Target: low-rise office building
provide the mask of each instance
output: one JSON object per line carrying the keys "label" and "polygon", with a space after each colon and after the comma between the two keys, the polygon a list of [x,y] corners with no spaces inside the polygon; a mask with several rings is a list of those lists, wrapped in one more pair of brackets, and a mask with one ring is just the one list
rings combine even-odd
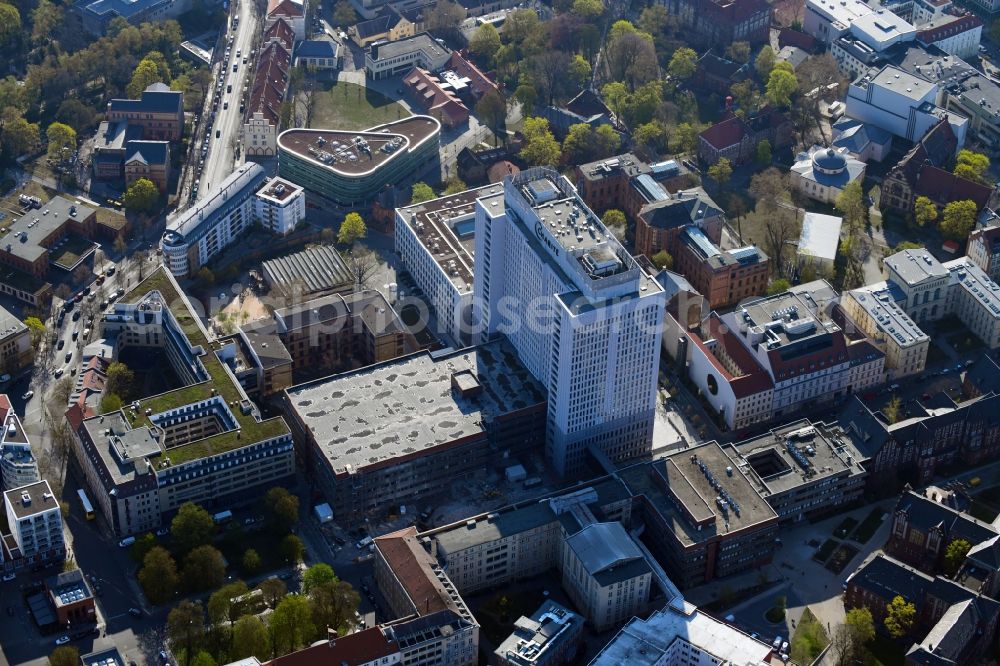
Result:
{"label": "low-rise office building", "polygon": [[920,30],[916,34],[916,39],[922,43],[935,46],[945,52],[963,59],[977,58],[982,36],[983,21],[973,14],[968,13],[962,16],[942,15],[920,26]]}
{"label": "low-rise office building", "polygon": [[251,163],[242,165],[192,206],[169,219],[160,242],[163,264],[174,276],[184,277],[194,273],[227,246],[254,222],[255,195],[266,181],[265,171],[260,165]]}
{"label": "low-rise office building", "polygon": [[865,486],[867,474],[862,464],[863,456],[838,429],[803,419],[773,429],[763,435],[728,445],[726,451],[777,514],[782,522],[797,522],[840,510],[861,499]]}
{"label": "low-rise office building", "polygon": [[171,275],[161,267],[103,314],[100,331],[116,358],[120,349],[131,347],[162,353],[181,386],[165,393],[136,400],[119,410],[91,416],[77,404],[70,408],[66,415],[73,435],[73,448],[92,501],[116,534],[127,535],[153,530],[183,503],[190,501],[209,506],[226,506],[258,497],[263,487],[280,483],[294,473],[293,438],[281,417],[263,419],[229,369],[217,355],[221,345],[211,339]]}
{"label": "low-rise office building", "polygon": [[299,184],[311,192],[345,206],[357,205],[368,201],[389,184],[397,186],[416,178],[438,158],[441,124],[433,117],[416,115],[358,132],[338,130],[290,129],[281,133],[277,140],[280,176]]}
{"label": "low-rise office building", "polygon": [[169,184],[171,171],[170,166],[170,146],[168,141],[131,141],[126,144],[125,158],[123,164],[125,187],[129,186],[140,178],[144,178],[152,182],[162,195],[167,192]]}
{"label": "low-rise office building", "polygon": [[729,250],[720,250],[698,226],[687,226],[680,235],[680,241],[673,257],[675,270],[687,276],[693,286],[708,299],[711,308],[723,308],[733,306],[751,297],[760,296],[766,292],[769,275],[769,257],[762,251],[753,245]]}
{"label": "low-rise office building", "polygon": [[0,490],[8,490],[41,482],[37,460],[33,454],[31,444],[27,437],[20,420],[7,395],[0,394],[0,465]]}
{"label": "low-rise office building", "polygon": [[4,539],[10,560],[21,560],[24,564],[49,563],[63,560],[66,552],[61,509],[47,481],[43,480],[32,484],[4,491],[4,509],[12,543]]}
{"label": "low-rise office building", "polygon": [[902,299],[898,287],[885,281],[843,293],[842,306],[849,317],[885,355],[885,368],[889,379],[895,379],[923,372],[926,362],[930,339],[898,304]]}
{"label": "low-rise office building", "polygon": [[451,50],[434,39],[429,33],[424,32],[409,37],[382,44],[374,44],[369,46],[365,54],[365,71],[368,76],[376,80],[387,78],[407,72],[415,66],[433,72],[442,69],[448,62],[452,54]]}
{"label": "low-rise office building", "polygon": [[655,202],[643,206],[636,217],[635,236],[636,253],[651,257],[661,250],[665,250],[673,256],[677,257],[682,232],[690,227],[695,227],[717,246],[721,243],[722,230],[725,223],[725,215],[721,208],[701,187],[689,189],[679,190]]}
{"label": "low-rise office building", "polygon": [[190,0],[140,0],[130,2],[126,0],[86,0],[75,5],[74,9],[79,17],[83,28],[91,35],[96,36],[104,35],[112,21],[117,18],[123,18],[131,24],[137,26],[145,22],[161,21],[177,17],[189,10],[191,6]]}
{"label": "low-rise office building", "polygon": [[35,353],[31,341],[31,334],[26,324],[5,308],[0,307],[0,369],[7,374],[14,375],[33,363]]}
{"label": "low-rise office building", "polygon": [[[93,238],[96,231],[96,209],[78,202],[57,196],[36,209],[30,210],[11,224],[0,247],[0,261],[29,276],[39,279],[45,278],[61,243],[69,236],[76,236],[85,239]],[[88,251],[84,256],[90,256]]]}
{"label": "low-rise office building", "polygon": [[558,666],[572,662],[581,643],[584,618],[551,600],[546,600],[531,616],[522,616],[514,622],[514,630],[493,652],[493,662],[498,666]]}
{"label": "low-rise office building", "polygon": [[265,228],[278,235],[285,235],[293,231],[305,217],[306,213],[305,196],[303,188],[289,181],[279,178],[274,178],[256,192],[254,204],[256,218]]}
{"label": "low-rise office building", "polygon": [[[317,484],[341,517],[355,519],[395,505],[417,501],[440,490],[440,486],[474,470],[487,468],[501,450],[514,455],[543,445],[545,428],[546,396],[544,388],[524,369],[510,345],[503,340],[444,355],[419,354],[296,386],[286,390],[285,408],[297,432],[304,456],[311,458]],[[344,402],[336,396],[349,396],[353,398]]]}
{"label": "low-rise office building", "polygon": [[472,323],[471,316],[475,243],[475,208],[477,199],[503,200],[503,184],[494,184],[396,209],[394,230],[396,251],[400,256],[403,265],[432,308],[441,332],[463,346],[472,342]]}
{"label": "low-rise office building", "polygon": [[[56,623],[62,627],[83,626],[97,621],[96,606],[96,600],[90,587],[85,577],[80,569],[76,568],[45,579],[45,585],[51,607],[55,610]],[[87,664],[92,662],[83,662]]]}

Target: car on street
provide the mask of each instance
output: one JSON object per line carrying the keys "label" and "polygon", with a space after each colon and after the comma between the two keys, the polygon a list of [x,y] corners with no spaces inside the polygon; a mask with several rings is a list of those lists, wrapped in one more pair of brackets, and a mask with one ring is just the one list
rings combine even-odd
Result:
{"label": "car on street", "polygon": [[105,274],[108,278],[114,275],[116,270],[116,266],[111,266],[106,270]]}
{"label": "car on street", "polygon": [[[65,362],[68,363],[72,360],[73,354],[72,350],[66,353],[65,358]],[[74,339],[76,339],[76,336],[74,336]]]}
{"label": "car on street", "polygon": [[54,376],[57,380],[58,379],[63,376],[64,372],[64,368],[59,368],[54,372]]}
{"label": "car on street", "polygon": [[155,531],[156,536],[166,536],[170,533],[170,529],[167,527],[163,527]]}
{"label": "car on street", "polygon": [[126,548],[134,544],[136,540],[134,536],[130,536],[121,540],[118,545],[122,548]]}
{"label": "car on street", "polygon": [[65,345],[65,341],[62,339],[60,339],[57,344],[57,350],[61,350],[63,349]]}
{"label": "car on street", "polygon": [[29,400],[33,397],[34,393],[32,390],[29,390],[22,395],[22,400]]}
{"label": "car on street", "polygon": [[64,645],[70,642],[70,639],[68,635],[63,635],[55,640],[55,645],[59,646],[60,645]]}
{"label": "car on street", "polygon": [[3,578],[2,577],[3,582],[9,582],[15,579],[16,578],[16,574],[12,572],[9,573],[5,574],[4,573]]}
{"label": "car on street", "polygon": [[133,607],[128,610],[128,612],[131,616],[137,618],[141,618],[143,615],[143,611],[138,608]]}

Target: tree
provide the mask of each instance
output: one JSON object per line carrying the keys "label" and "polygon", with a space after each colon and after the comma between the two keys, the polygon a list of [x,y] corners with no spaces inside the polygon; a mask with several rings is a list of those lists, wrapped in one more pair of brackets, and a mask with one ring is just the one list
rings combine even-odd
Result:
{"label": "tree", "polygon": [[275,578],[270,578],[261,582],[258,587],[262,591],[265,603],[273,609],[287,593],[287,589],[285,584],[281,579]]}
{"label": "tree", "polygon": [[845,622],[835,628],[831,637],[831,649],[835,657],[835,664],[842,665],[854,662],[860,655],[865,645],[875,637],[875,631],[873,619],[871,613],[867,608],[862,607],[849,610],[846,615]]}
{"label": "tree", "polygon": [[954,171],[954,175],[987,185],[991,184],[987,174],[990,167],[990,161],[986,155],[974,152],[967,149],[961,149],[958,154]]}
{"label": "tree", "polygon": [[105,389],[105,393],[113,393],[122,396],[128,396],[132,385],[134,381],[134,373],[126,364],[116,360],[109,365],[106,372]]}
{"label": "tree", "polygon": [[115,412],[121,409],[123,404],[121,397],[114,393],[106,393],[102,397],[99,408],[101,413],[104,414]]}
{"label": "tree", "polygon": [[332,19],[336,25],[343,26],[348,26],[358,22],[358,17],[354,8],[348,0],[339,0],[334,7]]}
{"label": "tree", "polygon": [[484,23],[474,33],[469,43],[469,49],[471,53],[483,59],[487,65],[492,65],[497,52],[501,46],[501,42],[499,33],[495,27],[490,23]]}
{"label": "tree", "polygon": [[454,40],[459,34],[458,27],[466,17],[466,10],[456,3],[449,0],[444,0],[435,4],[433,8],[427,11],[425,15],[425,28],[436,37],[447,40]]}
{"label": "tree", "polygon": [[154,604],[164,603],[171,598],[177,588],[179,581],[176,564],[173,558],[165,548],[156,545],[143,557],[143,566],[138,575],[139,581],[147,598]]}
{"label": "tree", "polygon": [[775,55],[771,46],[765,45],[758,54],[755,63],[755,68],[761,80],[765,80],[769,79],[772,70],[775,64]]}
{"label": "tree", "polygon": [[338,243],[349,245],[360,239],[365,237],[367,230],[364,220],[359,213],[352,211],[346,215],[340,227],[338,234]]}
{"label": "tree", "polygon": [[922,227],[937,220],[938,216],[938,210],[936,205],[926,196],[918,196],[914,202],[914,218],[917,224]]}
{"label": "tree", "polygon": [[422,182],[417,182],[413,184],[411,192],[411,204],[416,204],[431,200],[436,196],[430,186]]}
{"label": "tree", "polygon": [[194,276],[195,280],[202,289],[207,289],[214,285],[216,279],[213,271],[207,266],[201,266]]}
{"label": "tree", "polygon": [[693,76],[697,68],[698,55],[693,49],[682,47],[674,51],[668,66],[668,72],[673,79],[686,80]]}
{"label": "tree", "polygon": [[338,580],[332,568],[327,563],[317,563],[306,570],[303,575],[302,582],[302,589],[304,593],[308,594],[313,588],[326,583],[333,582]]}
{"label": "tree", "polygon": [[782,62],[774,66],[769,75],[765,91],[765,95],[770,104],[776,107],[788,107],[791,103],[791,96],[798,88],[798,80],[787,63]]}
{"label": "tree", "polygon": [[772,161],[772,149],[770,143],[767,139],[763,139],[757,146],[756,151],[756,160],[759,164],[766,165],[770,165]]}
{"label": "tree", "polygon": [[547,165],[554,165],[559,162],[560,154],[560,147],[549,129],[548,121],[543,118],[529,117],[524,119],[522,133],[524,134],[525,140],[520,151],[521,156],[530,166]]}
{"label": "tree", "polygon": [[644,8],[641,13],[637,23],[638,28],[643,32],[652,36],[655,44],[659,46],[666,36],[670,23],[670,18],[667,10],[665,6],[657,4],[653,4]]}
{"label": "tree", "polygon": [[338,629],[346,626],[348,619],[352,618],[358,607],[361,597],[349,583],[342,581],[329,581],[312,588],[308,594],[312,619],[315,626]]}
{"label": "tree", "polygon": [[256,616],[248,615],[239,618],[233,627],[232,637],[231,658],[242,659],[252,656],[267,655],[271,653],[271,645],[269,633],[262,620]]}
{"label": "tree", "polygon": [[656,120],[639,125],[633,133],[633,138],[637,144],[646,148],[655,154],[666,148],[666,131],[662,123]]}
{"label": "tree", "polygon": [[621,138],[617,132],[609,125],[601,125],[594,131],[595,151],[597,158],[609,157],[617,153],[621,143]]}
{"label": "tree", "polygon": [[587,122],[570,125],[562,145],[562,154],[565,161],[570,164],[577,164],[591,161],[594,149],[594,136],[593,129]]}
{"label": "tree", "polygon": [[784,278],[779,278],[772,280],[768,287],[767,292],[768,295],[773,295],[786,292],[791,286],[790,282]]}
{"label": "tree", "polygon": [[872,615],[869,609],[862,607],[849,610],[846,614],[845,622],[850,628],[859,644],[863,644],[867,643],[875,638],[875,629]]}
{"label": "tree", "polygon": [[896,595],[886,607],[886,615],[884,620],[884,624],[890,635],[894,638],[899,639],[907,635],[912,626],[915,619],[916,613],[915,604],[906,601],[902,596]]}
{"label": "tree", "polygon": [[302,560],[305,550],[303,542],[295,534],[289,534],[282,540],[281,547],[281,552],[285,559],[292,563],[297,563]]}
{"label": "tree", "polygon": [[12,107],[6,107],[0,115],[0,137],[5,151],[16,157],[35,147],[40,142],[40,129],[38,124],[29,122],[22,117],[20,111]]}
{"label": "tree", "polygon": [[865,224],[867,209],[861,184],[859,181],[853,181],[844,187],[837,197],[835,206],[843,215],[848,228],[853,233],[858,232]]}
{"label": "tree", "polygon": [[950,239],[961,241],[965,240],[974,226],[978,213],[978,209],[974,201],[968,200],[961,200],[951,202],[945,206],[943,216],[939,224],[939,229],[943,236]]}
{"label": "tree", "polygon": [[945,550],[943,563],[945,573],[949,576],[954,576],[961,567],[965,560],[966,556],[971,548],[970,542],[964,539],[954,539],[948,543]]}
{"label": "tree", "polygon": [[592,65],[581,55],[576,53],[571,62],[567,74],[572,83],[577,86],[584,86],[590,79],[592,71]]}
{"label": "tree", "polygon": [[748,63],[751,55],[751,48],[749,43],[745,41],[737,41],[739,42],[734,42],[726,49],[726,57],[731,60],[738,63]]}
{"label": "tree", "polygon": [[203,650],[198,652],[190,662],[191,666],[216,666],[216,660],[207,652]]}
{"label": "tree", "polygon": [[626,219],[625,215],[621,210],[615,209],[607,209],[602,216],[602,221],[607,228],[620,238],[624,237],[626,230]]}
{"label": "tree", "polygon": [[901,400],[898,396],[894,395],[885,406],[882,411],[888,423],[891,424],[898,422],[901,412],[902,405]]}
{"label": "tree", "polygon": [[295,650],[311,640],[315,631],[307,598],[301,595],[293,594],[285,597],[279,603],[270,616],[269,623],[273,640],[273,647],[275,654],[282,655]]}
{"label": "tree", "polygon": [[269,529],[278,534],[283,534],[289,531],[298,521],[299,499],[282,486],[275,486],[268,490],[264,497],[263,506],[265,521]]}
{"label": "tree", "polygon": [[211,622],[216,625],[227,622],[232,626],[243,613],[242,603],[234,602],[248,592],[248,587],[245,582],[237,580],[222,587],[214,592],[209,598],[207,606],[208,616]]}
{"label": "tree", "polygon": [[48,661],[50,666],[78,666],[80,659],[79,650],[73,646],[58,646],[49,656]]}
{"label": "tree", "polygon": [[32,346],[37,350],[46,333],[46,328],[43,322],[36,316],[30,316],[24,319],[24,324],[27,326]]}
{"label": "tree", "polygon": [[574,0],[572,4],[572,13],[583,18],[585,21],[595,21],[604,11],[604,6],[602,0]]}
{"label": "tree", "polygon": [[729,182],[732,176],[733,171],[731,163],[727,158],[721,158],[707,170],[707,174],[720,188],[724,188]]}
{"label": "tree", "polygon": [[47,154],[49,158],[61,161],[68,157],[67,150],[70,154],[76,150],[76,143],[77,139],[76,132],[73,128],[63,123],[57,122],[53,122],[48,127],[46,134],[48,142]]}
{"label": "tree", "polygon": [[21,17],[17,8],[12,5],[5,3],[0,3],[0,47],[9,45],[12,40],[21,33]]}
{"label": "tree", "polygon": [[494,90],[490,90],[480,98],[475,107],[475,113],[492,131],[495,137],[502,132],[505,128],[507,113],[507,102],[500,93]]}
{"label": "tree", "polygon": [[906,250],[910,249],[914,250],[919,249],[925,249],[925,246],[921,244],[916,242],[907,241],[903,241],[898,244],[892,249],[892,253],[897,253]]}
{"label": "tree", "polygon": [[179,649],[184,651],[185,666],[190,666],[204,636],[205,632],[204,609],[200,602],[188,600],[182,600],[169,614],[167,620],[167,634],[175,652]]}
{"label": "tree", "polygon": [[139,178],[130,185],[125,192],[122,200],[126,211],[131,213],[150,214],[156,210],[159,200],[160,194],[154,183],[150,180],[146,178]]}
{"label": "tree", "polygon": [[664,249],[661,250],[654,254],[650,259],[656,268],[663,270],[670,270],[673,266],[673,257]]}
{"label": "tree", "polygon": [[[655,48],[650,35],[638,32],[626,21],[618,21],[612,29],[603,53],[609,80],[623,82],[632,92],[647,82],[659,79],[659,68]],[[631,29],[615,32],[615,28],[623,24]],[[594,58],[588,57],[589,61],[593,62]],[[686,60],[682,54],[681,60]]]}
{"label": "tree", "polygon": [[369,280],[372,276],[378,267],[378,262],[374,253],[362,247],[358,246],[351,250],[343,257],[348,268],[350,274],[353,278],[354,286],[359,289],[367,287]]}
{"label": "tree", "polygon": [[674,130],[670,143],[672,149],[684,153],[692,153],[696,149],[698,140],[698,133],[696,129],[688,123],[680,123]]}
{"label": "tree", "polygon": [[225,562],[221,553],[211,545],[202,545],[194,548],[185,556],[183,571],[183,578],[188,589],[195,591],[211,589],[220,586],[225,579]]}
{"label": "tree", "polygon": [[199,546],[205,545],[210,542],[215,526],[212,516],[202,507],[192,502],[186,502],[179,509],[171,524],[171,535],[178,545],[180,552],[186,553]]}
{"label": "tree", "polygon": [[794,212],[784,208],[778,208],[768,211],[764,228],[765,238],[764,237],[765,250],[771,258],[770,264],[779,276],[783,275],[785,263],[783,259],[787,243],[797,237],[799,232],[797,216]]}
{"label": "tree", "polygon": [[255,549],[251,548],[245,551],[242,560],[242,567],[245,573],[250,574],[256,573],[260,568],[262,564],[262,560],[258,552]]}
{"label": "tree", "polygon": [[147,532],[135,538],[137,539],[130,549],[130,556],[137,564],[142,565],[146,556],[151,550],[159,545],[159,542],[151,532]]}
{"label": "tree", "polygon": [[751,179],[749,191],[756,201],[756,205],[758,209],[772,210],[778,207],[778,203],[788,197],[789,189],[786,175],[775,167],[771,167],[760,173],[754,175]]}
{"label": "tree", "polygon": [[456,175],[448,179],[446,186],[442,193],[443,196],[457,194],[465,191],[469,189],[467,185]]}
{"label": "tree", "polygon": [[158,64],[153,60],[147,57],[142,59],[135,68],[130,82],[126,90],[130,99],[138,99],[143,91],[151,85],[162,81],[162,75]]}
{"label": "tree", "polygon": [[[56,120],[76,128],[90,128],[94,123],[94,111],[88,106],[76,98],[70,98],[63,101],[60,105],[56,113]],[[43,0],[43,3],[50,4],[47,0]]]}

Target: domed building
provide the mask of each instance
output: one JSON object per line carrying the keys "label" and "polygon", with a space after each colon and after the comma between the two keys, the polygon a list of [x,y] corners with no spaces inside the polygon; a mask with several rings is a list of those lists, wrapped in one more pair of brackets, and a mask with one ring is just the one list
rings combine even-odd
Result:
{"label": "domed building", "polygon": [[834,204],[841,191],[850,183],[856,181],[863,181],[866,165],[849,154],[846,149],[817,146],[812,147],[808,152],[800,153],[790,172],[790,179],[792,187],[811,199],[830,204]]}

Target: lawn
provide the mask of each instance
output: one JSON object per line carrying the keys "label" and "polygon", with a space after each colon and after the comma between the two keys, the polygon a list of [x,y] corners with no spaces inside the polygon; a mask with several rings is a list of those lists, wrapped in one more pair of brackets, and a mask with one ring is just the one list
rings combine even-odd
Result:
{"label": "lawn", "polygon": [[873,666],[903,666],[905,659],[905,654],[902,646],[882,635],[876,635],[875,639],[867,645],[871,657],[871,661],[865,660]]}
{"label": "lawn", "polygon": [[361,130],[410,116],[409,112],[399,103],[375,91],[356,84],[344,82],[334,82],[328,87],[315,91],[313,99],[313,110],[310,128]]}
{"label": "lawn", "polygon": [[847,517],[839,523],[833,531],[833,536],[840,539],[846,538],[847,535],[857,526],[858,522],[857,520],[851,517]]}
{"label": "lawn", "polygon": [[814,560],[821,563],[825,562],[833,552],[839,544],[839,542],[833,539],[827,539],[813,556]]}
{"label": "lawn", "polygon": [[829,642],[826,632],[822,625],[812,613],[809,608],[805,608],[790,642],[790,657],[797,664],[811,664],[825,648]]}
{"label": "lawn", "polygon": [[877,531],[882,523],[882,518],[883,510],[876,508],[871,510],[852,535],[852,540],[858,543],[863,544],[867,543]]}

